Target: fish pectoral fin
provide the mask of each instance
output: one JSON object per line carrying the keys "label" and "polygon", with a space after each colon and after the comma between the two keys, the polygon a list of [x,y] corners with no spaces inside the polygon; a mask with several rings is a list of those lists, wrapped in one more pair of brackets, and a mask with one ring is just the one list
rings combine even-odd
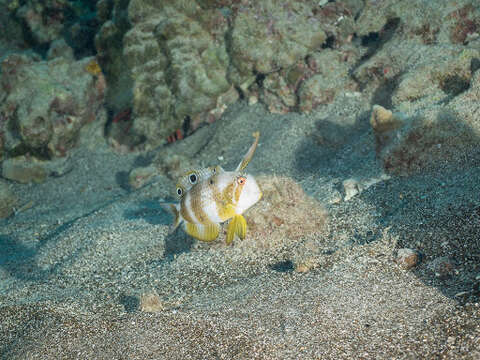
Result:
{"label": "fish pectoral fin", "polygon": [[245,218],[241,215],[235,215],[230,221],[230,222],[227,229],[227,236],[226,241],[227,245],[231,244],[234,239],[235,235],[236,234],[239,238],[243,240],[245,238],[246,232],[246,228],[247,226]]}
{"label": "fish pectoral fin", "polygon": [[220,225],[216,223],[206,224],[207,225],[202,224],[198,224],[186,222],[184,222],[184,228],[187,234],[197,239],[202,241],[209,242],[214,240],[218,237],[220,229]]}
{"label": "fish pectoral fin", "polygon": [[182,220],[182,218],[180,214],[180,208],[179,204],[163,202],[164,203],[160,203],[160,206],[167,212],[173,215],[174,217],[174,221],[172,226],[169,232],[173,233],[177,227],[178,227]]}

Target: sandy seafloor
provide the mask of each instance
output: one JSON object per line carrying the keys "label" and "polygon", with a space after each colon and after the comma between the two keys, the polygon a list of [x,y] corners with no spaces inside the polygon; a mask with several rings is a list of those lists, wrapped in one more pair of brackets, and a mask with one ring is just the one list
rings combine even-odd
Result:
{"label": "sandy seafloor", "polygon": [[[316,265],[306,272],[295,271],[298,251],[288,238],[265,251],[247,238],[228,247],[220,240],[212,244],[195,242],[180,231],[168,234],[170,217],[160,209],[159,202],[170,194],[175,183],[161,174],[138,191],[127,188],[127,172],[140,164],[146,165],[154,153],[118,155],[100,141],[95,149],[80,147],[71,153],[72,171],[39,185],[10,185],[22,203],[32,205],[0,223],[0,357],[4,359],[190,359],[381,359],[452,358],[480,359],[480,312],[478,284],[480,280],[480,201],[478,195],[480,175],[480,157],[474,152],[461,163],[438,164],[438,168],[404,177],[393,177],[379,181],[348,201],[334,201],[343,194],[342,181],[353,177],[366,184],[384,174],[375,157],[375,139],[368,121],[369,107],[361,97],[338,96],[334,104],[319,107],[312,115],[271,115],[259,105],[249,106],[242,102],[230,107],[217,123],[203,128],[182,141],[169,145],[173,151],[188,155],[200,166],[220,164],[226,169],[233,169],[251,144],[254,129],[262,132],[259,148],[248,168],[253,175],[290,176],[325,207],[328,214],[327,225],[308,242]],[[411,248],[422,252],[422,262],[412,270],[404,270],[393,261],[398,248]],[[448,277],[437,277],[430,264],[438,257],[448,257],[455,268]],[[159,312],[141,311],[141,294],[158,294]],[[322,128],[322,120],[332,115],[345,120],[344,126]],[[310,212],[298,218],[299,225],[313,222]]]}

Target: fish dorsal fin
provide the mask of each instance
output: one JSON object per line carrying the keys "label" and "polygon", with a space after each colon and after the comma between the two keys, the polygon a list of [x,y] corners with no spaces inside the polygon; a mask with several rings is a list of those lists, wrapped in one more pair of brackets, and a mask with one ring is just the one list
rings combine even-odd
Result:
{"label": "fish dorsal fin", "polygon": [[225,171],[218,165],[200,169],[196,169],[188,171],[179,178],[176,187],[176,193],[178,197],[182,198],[186,193],[190,191],[193,186],[204,181],[208,179],[212,176],[219,173]]}
{"label": "fish dorsal fin", "polygon": [[260,133],[257,131],[252,134],[255,138],[255,140],[242,160],[237,167],[235,171],[241,171],[246,168],[246,167],[252,158],[256,149],[257,145],[258,145]]}

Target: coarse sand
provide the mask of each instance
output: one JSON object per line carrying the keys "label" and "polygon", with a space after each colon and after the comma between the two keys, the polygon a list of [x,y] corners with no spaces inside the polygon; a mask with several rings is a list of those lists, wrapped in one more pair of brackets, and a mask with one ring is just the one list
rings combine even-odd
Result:
{"label": "coarse sand", "polygon": [[[72,171],[38,185],[9,184],[22,204],[13,216],[0,222],[0,359],[408,359],[426,358],[480,359],[480,201],[478,195],[480,172],[478,154],[455,164],[447,163],[438,169],[401,177],[386,175],[375,157],[375,140],[368,119],[370,109],[360,97],[338,96],[333,104],[319,107],[312,115],[276,115],[267,113],[260,105],[250,106],[241,102],[230,107],[219,121],[196,132],[190,137],[147,154],[117,154],[101,142],[94,148],[80,147],[71,152]],[[152,158],[168,163],[168,155],[181,154],[197,166],[219,165],[232,170],[252,143],[252,131],[261,131],[259,147],[248,168],[269,190],[264,199],[247,213],[247,238],[228,247],[222,238],[210,245],[191,239],[180,230],[169,233],[170,216],[159,207],[159,201],[171,198],[174,180],[159,172],[147,185],[135,190],[128,186],[128,173],[136,167],[148,165]],[[421,262],[408,271],[395,262],[397,250],[408,247],[420,253]],[[358,184],[356,192],[345,202],[345,179]]]}

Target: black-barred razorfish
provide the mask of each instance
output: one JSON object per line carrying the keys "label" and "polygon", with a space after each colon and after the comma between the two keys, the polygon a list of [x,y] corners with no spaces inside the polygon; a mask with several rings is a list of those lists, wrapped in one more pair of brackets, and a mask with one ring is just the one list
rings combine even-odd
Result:
{"label": "black-barred razorfish", "polygon": [[253,156],[259,141],[259,132],[253,134],[255,140],[235,171],[224,171],[221,166],[210,167],[198,170],[189,171],[179,179],[176,189],[176,195],[180,198],[179,203],[161,203],[162,207],[172,213],[175,217],[173,229],[174,231],[181,223],[186,233],[201,241],[213,241],[218,237],[220,230],[220,224],[230,219],[227,230],[226,244],[230,244],[236,235],[241,239],[245,238],[247,225],[245,219],[242,215],[245,211],[261,199],[262,193],[254,177],[244,172],[244,170]]}

